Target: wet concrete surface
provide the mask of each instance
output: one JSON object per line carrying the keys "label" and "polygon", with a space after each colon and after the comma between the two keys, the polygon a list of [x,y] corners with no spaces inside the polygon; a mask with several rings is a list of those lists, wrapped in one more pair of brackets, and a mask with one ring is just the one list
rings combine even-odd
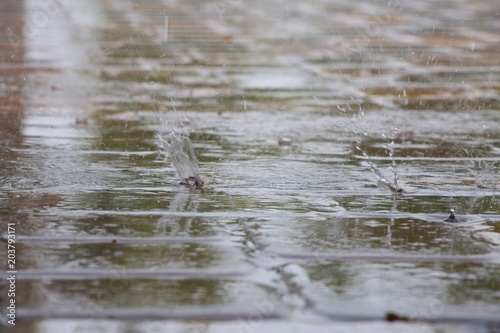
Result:
{"label": "wet concrete surface", "polygon": [[[86,2],[24,0],[0,2],[0,169],[0,226],[3,244],[7,245],[9,223],[15,226],[17,329],[21,332],[265,332],[277,331],[323,332],[495,332],[499,330],[500,277],[500,206],[498,198],[500,155],[500,8],[496,1],[423,2],[407,3],[377,1],[311,1],[304,3],[278,1],[168,1],[94,0]],[[156,134],[168,132],[172,123],[192,141],[204,189],[182,187],[177,169],[165,158]],[[0,277],[4,280],[8,268],[6,259]],[[457,221],[446,222],[452,208]]]}

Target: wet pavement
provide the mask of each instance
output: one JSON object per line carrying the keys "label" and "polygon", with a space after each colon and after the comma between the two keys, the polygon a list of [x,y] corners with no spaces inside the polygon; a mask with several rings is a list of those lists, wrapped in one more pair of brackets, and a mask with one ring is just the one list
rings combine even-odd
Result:
{"label": "wet pavement", "polygon": [[[5,310],[10,298],[16,301],[16,328],[21,332],[374,332],[500,332],[500,177],[500,7],[496,1],[421,1],[417,3],[326,1],[314,0],[304,3],[280,1],[143,1],[121,0],[62,1],[0,1],[0,229],[5,249],[10,235],[15,234],[15,267],[2,258],[2,322],[10,329]],[[204,183],[202,190],[178,184],[185,175],[165,158],[167,148],[157,134],[169,135],[170,125],[191,141],[199,166],[186,169],[198,173]],[[7,296],[9,284],[4,281],[16,269],[15,298]],[[446,223],[453,208],[456,219]]]}

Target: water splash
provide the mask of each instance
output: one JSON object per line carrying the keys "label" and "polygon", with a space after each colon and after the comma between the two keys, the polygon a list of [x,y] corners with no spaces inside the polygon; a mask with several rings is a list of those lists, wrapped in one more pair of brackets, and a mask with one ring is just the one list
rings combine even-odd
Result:
{"label": "water splash", "polygon": [[450,222],[454,223],[461,222],[457,217],[456,219],[455,213],[455,209],[453,206],[450,210],[450,216],[444,221],[446,222]]}
{"label": "water splash", "polygon": [[495,175],[495,170],[494,166],[492,162],[482,161],[471,161],[472,165],[471,164],[470,172],[474,178],[476,186],[481,189],[486,189],[490,188],[495,190],[496,186],[495,180],[490,178]]}
{"label": "water splash", "polygon": [[[400,194],[405,191],[398,185],[397,181],[399,177],[395,170],[394,163],[390,168],[394,176],[393,181],[388,180],[387,178],[383,176],[379,169],[374,165],[369,155],[361,146],[361,140],[358,139],[355,146],[357,150],[359,150],[365,158],[371,170],[376,177],[379,185],[385,186],[391,190],[394,194]],[[392,154],[391,157],[392,160]]]}
{"label": "water splash", "polygon": [[165,116],[161,116],[159,120],[160,122],[160,128],[157,133],[159,144],[165,154],[166,159],[170,160],[181,180],[180,184],[192,187],[201,188],[205,185],[199,174],[199,170],[198,161],[195,154],[193,145],[186,130],[182,126],[182,121],[180,120],[175,123],[175,125],[170,125]]}
{"label": "water splash", "polygon": [[[403,189],[398,186],[398,182],[399,176],[397,172],[397,167],[396,162],[394,158],[394,140],[389,140],[391,141],[384,145],[384,148],[388,151],[390,160],[391,161],[391,165],[389,168],[393,176],[393,181],[391,182],[386,180],[387,182],[387,186],[394,192],[399,193],[403,192]],[[394,127],[392,129],[393,133],[397,133],[398,129]]]}

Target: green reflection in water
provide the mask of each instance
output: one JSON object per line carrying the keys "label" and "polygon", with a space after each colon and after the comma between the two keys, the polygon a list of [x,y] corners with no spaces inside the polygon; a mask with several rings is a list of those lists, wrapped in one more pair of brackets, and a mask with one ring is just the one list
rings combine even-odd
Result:
{"label": "green reflection in water", "polygon": [[[35,291],[29,299],[23,300],[23,304],[30,304],[30,307],[38,307],[43,304],[50,305],[53,310],[64,310],[66,305],[71,305],[75,311],[98,311],[109,307],[167,309],[172,310],[187,307],[205,306],[221,304],[228,300],[226,290],[231,288],[231,282],[211,280],[180,280],[176,281],[154,280],[131,280],[119,279],[110,279],[54,281],[43,284],[43,289],[51,293],[52,299],[48,303],[44,296]],[[32,290],[40,288],[40,282],[22,281],[20,287]]]}

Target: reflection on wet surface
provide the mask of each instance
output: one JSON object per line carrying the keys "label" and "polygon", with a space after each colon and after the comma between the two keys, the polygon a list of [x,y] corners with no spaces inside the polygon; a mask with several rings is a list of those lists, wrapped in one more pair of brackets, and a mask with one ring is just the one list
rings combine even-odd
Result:
{"label": "reflection on wet surface", "polygon": [[[43,2],[29,0],[0,2],[0,104],[0,231],[6,244],[8,223],[16,223],[18,326],[24,332],[157,332],[286,331],[423,332],[495,332],[499,330],[500,276],[500,204],[498,199],[500,155],[500,8],[496,1],[460,1],[452,7],[436,1],[409,3],[374,1],[312,1],[292,4],[281,1],[133,1]],[[174,124],[179,136],[159,149],[157,133],[169,134],[164,124]],[[202,189],[179,185],[180,180],[199,175],[205,184]],[[446,222],[453,208],[456,220]]]}

